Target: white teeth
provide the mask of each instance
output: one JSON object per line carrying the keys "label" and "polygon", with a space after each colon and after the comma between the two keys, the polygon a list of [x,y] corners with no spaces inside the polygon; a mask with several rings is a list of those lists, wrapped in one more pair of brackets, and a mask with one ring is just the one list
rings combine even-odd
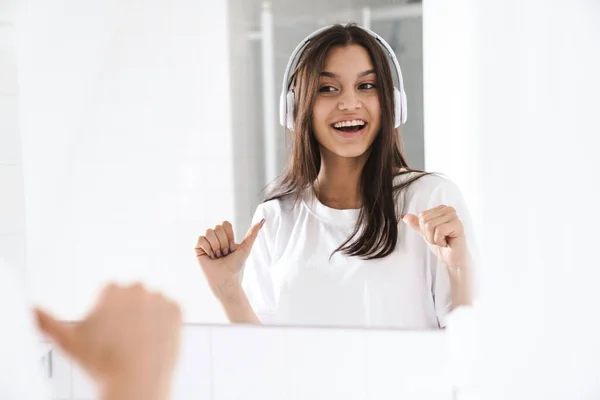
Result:
{"label": "white teeth", "polygon": [[362,120],[352,120],[350,121],[344,121],[338,122],[333,125],[336,128],[346,127],[355,126],[361,126],[365,125],[365,122]]}

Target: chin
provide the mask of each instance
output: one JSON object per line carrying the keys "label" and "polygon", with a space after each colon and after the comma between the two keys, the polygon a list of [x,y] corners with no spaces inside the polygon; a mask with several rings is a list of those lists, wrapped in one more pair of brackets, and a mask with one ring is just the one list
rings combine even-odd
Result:
{"label": "chin", "polygon": [[331,154],[345,158],[357,158],[363,156],[367,153],[375,138],[373,133],[370,131],[365,132],[354,137],[345,137],[340,135],[332,129],[328,133],[324,130],[322,135],[316,134],[317,141],[319,142],[321,147]]}
{"label": "chin", "polygon": [[357,158],[363,156],[368,151],[368,147],[360,146],[356,146],[347,145],[343,146],[336,146],[330,149],[330,151],[340,157],[349,158]]}
{"label": "chin", "polygon": [[357,140],[348,140],[350,141],[342,140],[343,141],[335,140],[331,142],[332,146],[328,148],[333,151],[332,152],[341,157],[351,158],[355,158],[360,157],[364,155],[368,152],[374,140],[370,140],[368,137],[364,137]]}

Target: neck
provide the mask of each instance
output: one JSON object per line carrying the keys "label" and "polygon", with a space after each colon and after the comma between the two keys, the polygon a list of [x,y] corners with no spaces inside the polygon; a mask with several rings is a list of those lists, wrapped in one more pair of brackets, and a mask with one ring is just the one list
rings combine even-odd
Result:
{"label": "neck", "polygon": [[360,177],[368,156],[368,152],[358,157],[341,157],[330,152],[327,149],[321,148],[321,167],[315,185],[316,194],[320,202],[329,207],[339,209],[357,209],[361,207],[360,182]]}

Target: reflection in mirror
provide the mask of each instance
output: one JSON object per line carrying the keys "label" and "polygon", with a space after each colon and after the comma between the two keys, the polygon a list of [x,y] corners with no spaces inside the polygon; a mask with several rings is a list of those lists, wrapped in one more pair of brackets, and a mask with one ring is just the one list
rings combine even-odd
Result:
{"label": "reflection in mirror", "polygon": [[452,308],[471,303],[471,276],[476,252],[470,213],[457,184],[435,171],[424,172],[421,6],[418,2],[341,1],[323,6],[317,19],[312,3],[235,1],[207,6],[193,3],[138,9],[132,5],[65,12],[54,8],[23,14],[18,27],[19,102],[27,215],[27,281],[35,301],[67,320],[80,320],[105,282],[140,280],[180,302],[187,323],[249,323],[413,329],[440,329]]}
{"label": "reflection in mirror", "polygon": [[[446,325],[447,314],[455,307],[471,303],[474,240],[469,211],[458,187],[444,176],[423,172],[421,19],[413,14],[421,5],[416,4],[381,10],[363,8],[361,26],[350,24],[298,27],[301,16],[277,15],[278,10],[262,5],[260,62],[254,75],[262,78],[262,104],[255,106],[256,115],[262,113],[262,123],[256,130],[263,139],[267,190],[254,211],[247,234],[227,221],[202,229],[196,248],[198,260],[213,291],[232,322],[375,327],[411,329],[437,329]],[[407,86],[415,93],[415,123],[408,125]],[[408,68],[402,74],[395,49],[400,47]],[[410,146],[404,146],[403,134],[406,125]],[[280,96],[274,96],[277,81],[281,81]],[[364,27],[379,27],[382,33],[369,31]],[[281,68],[281,74],[272,72],[273,64]],[[273,31],[278,32],[279,42],[272,39]],[[243,113],[248,103],[244,102],[238,112]],[[236,235],[247,235],[237,242]],[[298,37],[303,30],[310,35]],[[245,137],[249,131],[239,130]],[[276,129],[275,119],[282,126]]]}

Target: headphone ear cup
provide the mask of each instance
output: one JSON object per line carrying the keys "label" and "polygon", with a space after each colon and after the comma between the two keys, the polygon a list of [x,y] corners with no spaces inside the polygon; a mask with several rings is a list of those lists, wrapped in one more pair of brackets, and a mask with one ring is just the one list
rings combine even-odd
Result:
{"label": "headphone ear cup", "polygon": [[295,126],[294,115],[294,92],[295,91],[291,90],[287,92],[286,99],[286,125],[289,130],[294,131]]}
{"label": "headphone ear cup", "polygon": [[401,105],[401,116],[402,114],[401,122],[402,124],[406,123],[407,119],[407,101],[406,94],[403,90],[401,93],[402,100]]}
{"label": "headphone ear cup", "polygon": [[287,97],[285,92],[280,93],[279,114],[279,119],[280,125],[285,126],[286,126],[286,121],[287,117],[286,113],[287,109],[286,101]]}
{"label": "headphone ear cup", "polygon": [[404,109],[404,103],[402,93],[394,86],[394,128],[398,128],[404,121],[405,116]]}

